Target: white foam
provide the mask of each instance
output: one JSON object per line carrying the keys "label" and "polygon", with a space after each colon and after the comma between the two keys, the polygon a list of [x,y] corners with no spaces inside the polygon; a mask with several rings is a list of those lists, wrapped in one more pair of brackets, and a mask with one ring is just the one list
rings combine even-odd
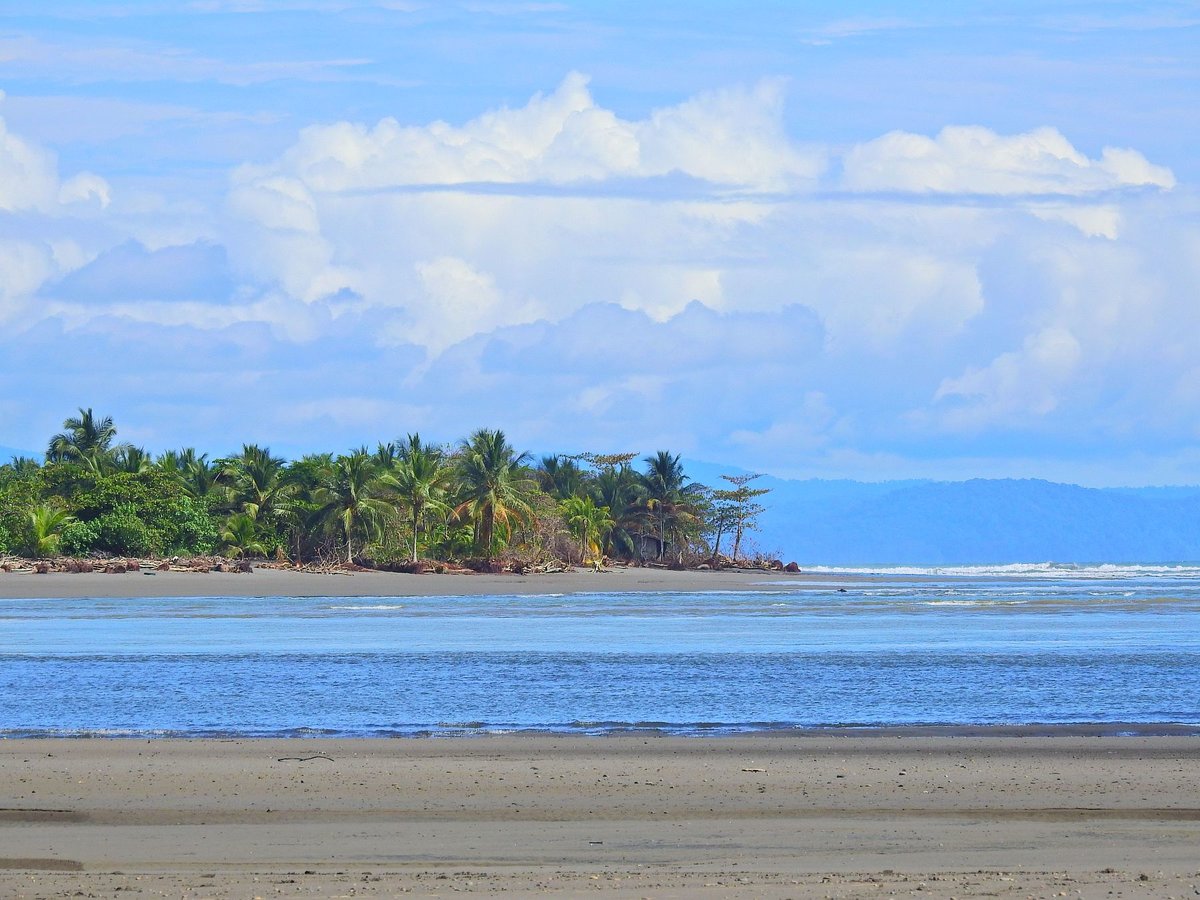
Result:
{"label": "white foam", "polygon": [[373,611],[378,610],[399,610],[407,608],[403,605],[393,605],[381,604],[379,605],[339,605],[325,607],[331,610],[347,610],[360,611],[369,610]]}
{"label": "white foam", "polygon": [[1054,579],[1190,578],[1200,578],[1200,565],[1119,564],[1065,564],[1043,562],[1039,563],[1016,563],[1000,565],[944,566],[931,567],[926,566],[835,567],[831,566],[808,566],[805,571],[822,574],[933,577],[956,577],[997,578],[1012,577]]}

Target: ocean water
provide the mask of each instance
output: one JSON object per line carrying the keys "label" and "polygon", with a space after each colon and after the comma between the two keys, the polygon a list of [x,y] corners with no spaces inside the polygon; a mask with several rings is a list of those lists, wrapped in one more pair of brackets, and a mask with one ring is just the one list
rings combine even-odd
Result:
{"label": "ocean water", "polygon": [[1107,723],[1200,724],[1200,570],[1181,567],[1045,567],[888,571],[860,584],[764,585],[757,592],[595,593],[531,597],[344,598],[0,600],[0,736],[155,735],[448,735],[529,730],[599,733],[643,728],[690,735],[796,728]]}

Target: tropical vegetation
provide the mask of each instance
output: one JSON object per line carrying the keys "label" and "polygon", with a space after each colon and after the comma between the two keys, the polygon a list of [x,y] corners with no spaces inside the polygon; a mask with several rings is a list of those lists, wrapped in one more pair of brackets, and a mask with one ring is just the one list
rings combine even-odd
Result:
{"label": "tropical vegetation", "polygon": [[720,563],[723,538],[732,537],[732,557],[740,560],[766,490],[747,486],[755,476],[725,475],[733,488],[714,491],[687,478],[680,456],[663,450],[641,458],[632,453],[532,456],[516,449],[502,430],[479,429],[455,445],[433,445],[414,433],[375,448],[305,455],[290,461],[263,446],[247,444],[228,456],[213,458],[190,447],[155,454],[119,441],[114,420],[81,408],[49,442],[43,459],[17,458],[0,467],[0,552],[39,558],[59,556],[185,556],[270,557],[281,561],[407,568],[456,562],[474,567],[531,566],[556,562],[598,565],[605,559],[676,566]]}

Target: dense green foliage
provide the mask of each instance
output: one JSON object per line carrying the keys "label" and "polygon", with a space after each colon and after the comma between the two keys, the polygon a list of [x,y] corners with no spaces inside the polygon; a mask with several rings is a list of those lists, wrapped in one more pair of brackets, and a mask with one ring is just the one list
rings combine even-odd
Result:
{"label": "dense green foliage", "polygon": [[716,557],[722,535],[733,531],[739,544],[759,507],[750,503],[761,492],[712,491],[687,479],[678,456],[661,450],[634,468],[635,454],[549,456],[534,465],[529,454],[516,451],[501,431],[478,430],[452,448],[430,445],[414,434],[399,441],[340,454],[314,454],[289,462],[264,447],[245,445],[236,454],[213,460],[189,447],[153,457],[141,448],[116,442],[117,429],[111,419],[81,408],[49,442],[44,462],[20,458],[0,467],[0,552],[42,557],[59,555],[172,556],[272,556],[300,561],[357,561],[389,565],[418,565],[422,559],[490,562],[498,557],[529,564],[557,559],[583,563],[609,557],[678,564]]}

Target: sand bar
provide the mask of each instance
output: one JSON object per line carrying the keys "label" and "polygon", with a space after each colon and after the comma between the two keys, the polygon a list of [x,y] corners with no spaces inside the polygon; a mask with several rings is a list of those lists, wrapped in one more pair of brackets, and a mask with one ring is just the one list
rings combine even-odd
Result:
{"label": "sand bar", "polygon": [[917,896],[1056,895],[1192,896],[1200,881],[1200,739],[1187,737],[801,736],[778,734],[724,738],[500,736],[451,740],[0,740],[0,896],[50,896],[82,890],[93,896],[383,896],[450,893],[642,896],[872,896],[900,892]]}
{"label": "sand bar", "polygon": [[614,568],[596,573],[584,569],[558,574],[517,575],[453,574],[412,574],[377,572],[322,574],[284,569],[259,568],[250,574],[173,572],[52,574],[0,573],[0,599],[61,597],[84,598],[231,596],[241,597],[300,596],[419,596],[503,594],[525,595],[603,591],[740,591],[817,588],[831,585],[859,583],[864,579],[846,576],[794,574],[765,571],[677,571],[655,568]]}

